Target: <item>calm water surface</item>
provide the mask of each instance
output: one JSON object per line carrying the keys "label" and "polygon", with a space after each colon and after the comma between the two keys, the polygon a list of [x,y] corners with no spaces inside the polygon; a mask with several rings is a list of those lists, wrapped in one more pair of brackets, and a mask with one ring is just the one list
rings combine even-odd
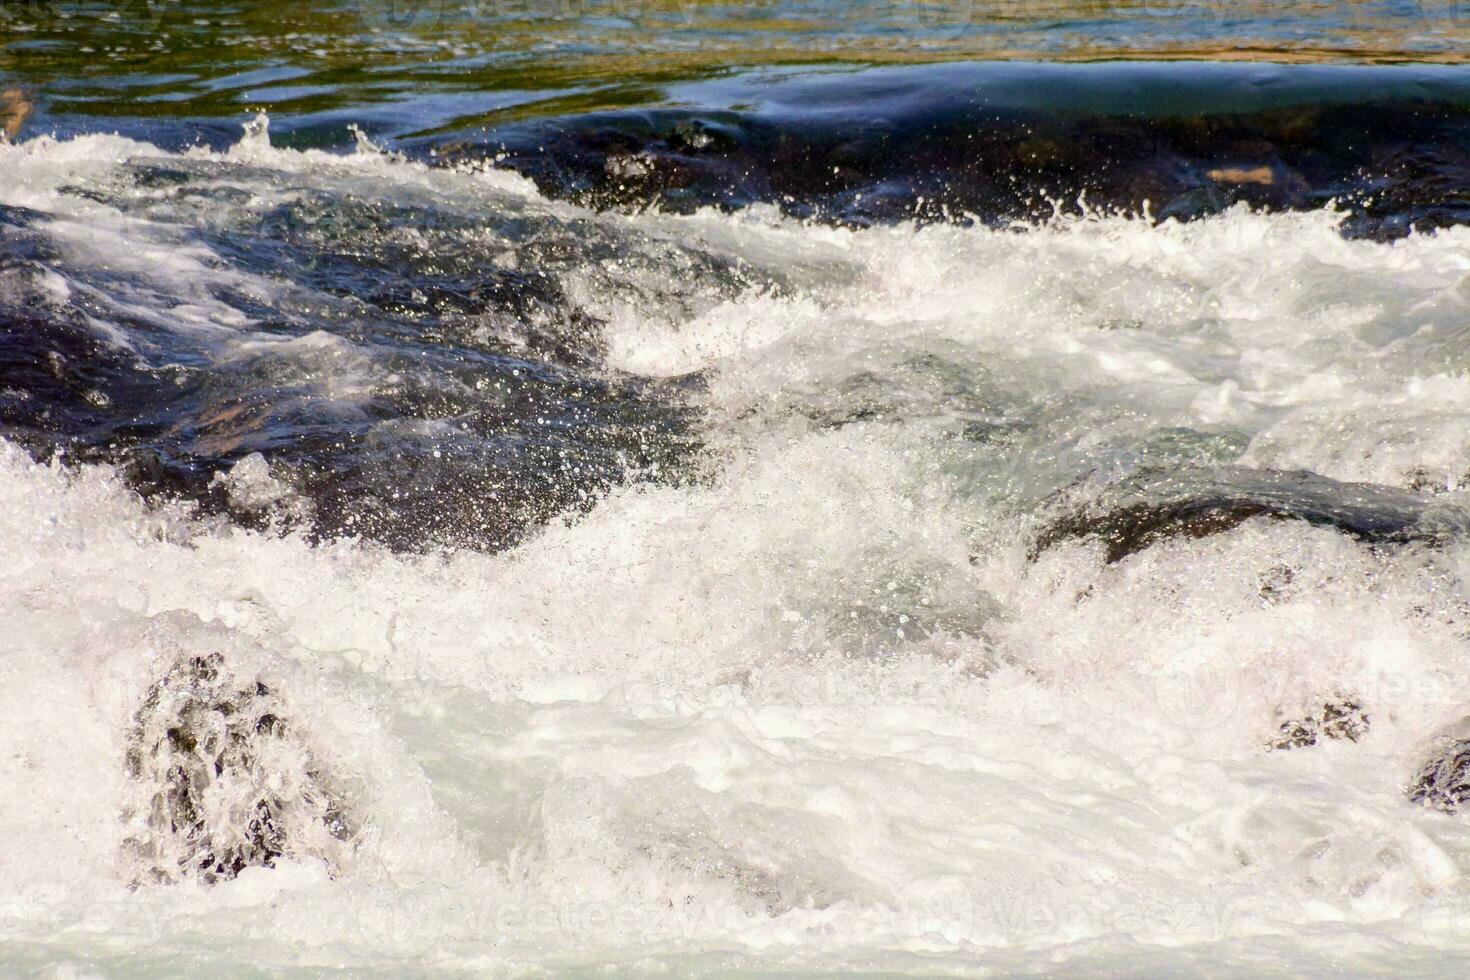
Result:
{"label": "calm water surface", "polygon": [[78,3],[5,0],[0,5],[0,74],[35,85],[49,114],[131,118],[226,117],[262,107],[276,116],[317,122],[350,117],[406,135],[517,118],[667,102],[674,83],[723,77],[771,64],[930,62],[1003,58],[1090,61],[1124,59],[1241,59],[1345,63],[1462,62],[1470,39],[1470,5],[1442,0],[1370,0],[1350,3],[1211,0],[1083,2],[1076,0],[970,0],[911,3],[894,0],[727,4],[696,0],[353,0],[337,4],[191,3],[174,0],[92,0]]}

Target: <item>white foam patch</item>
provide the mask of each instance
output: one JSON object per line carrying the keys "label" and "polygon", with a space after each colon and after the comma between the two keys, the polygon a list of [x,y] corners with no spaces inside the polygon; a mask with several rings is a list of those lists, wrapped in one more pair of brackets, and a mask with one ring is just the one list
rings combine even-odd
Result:
{"label": "white foam patch", "polygon": [[[1463,820],[1410,806],[1402,791],[1432,734],[1464,717],[1468,550],[1374,552],[1328,529],[1257,521],[1203,540],[1168,541],[1111,566],[1085,541],[1026,555],[1034,496],[1093,466],[1126,471],[1151,454],[1189,453],[1410,486],[1421,471],[1456,488],[1465,472],[1460,348],[1470,236],[1459,229],[1387,245],[1342,240],[1331,213],[1263,217],[1238,211],[1190,226],[1098,218],[1024,231],[942,227],[841,231],[785,222],[768,213],[586,218],[740,257],[780,279],[680,317],[618,298],[606,337],[618,365],[647,374],[708,373],[709,438],[721,465],[691,486],[617,490],[581,520],[559,521],[508,554],[397,557],[365,543],[320,544],[196,522],[177,509],[148,512],[104,469],[59,470],[0,447],[0,616],[8,637],[0,661],[0,841],[0,932],[21,963],[114,965],[141,953],[172,969],[249,959],[280,971],[435,969],[872,968],[922,972],[1159,967],[1252,975],[1333,963],[1353,971],[1465,962],[1470,835]],[[363,830],[338,872],[306,858],[217,885],[125,888],[125,738],[139,699],[171,659],[214,650],[271,680],[324,763],[350,791]],[[226,156],[312,177],[348,167],[440,195],[476,195],[477,175],[440,173],[365,151],[347,159],[275,150],[257,133]],[[109,159],[156,151],[116,139],[0,146],[38,207],[66,180],[103,180]],[[1341,697],[1364,704],[1372,725],[1363,740],[1268,752],[1280,725]],[[261,462],[246,460],[229,478],[230,492],[271,505],[277,490]],[[331,376],[351,345],[306,336],[292,358]]]}

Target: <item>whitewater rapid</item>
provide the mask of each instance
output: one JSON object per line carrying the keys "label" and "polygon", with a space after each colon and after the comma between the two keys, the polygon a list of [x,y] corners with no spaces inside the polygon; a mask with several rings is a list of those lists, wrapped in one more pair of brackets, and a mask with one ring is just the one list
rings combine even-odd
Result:
{"label": "whitewater rapid", "polygon": [[[1259,518],[1207,537],[1167,539],[1113,563],[1087,538],[1033,551],[1037,534],[1064,504],[1155,466],[1218,464],[1298,470],[1461,502],[1470,472],[1470,231],[1458,227],[1382,243],[1345,239],[1338,212],[1228,213],[1188,224],[1100,214],[1014,228],[901,224],[855,230],[793,221],[766,207],[688,215],[593,213],[540,197],[528,181],[503,171],[434,169],[363,146],[346,156],[272,148],[262,124],[231,150],[170,153],[116,136],[0,145],[0,204],[28,210],[54,251],[38,258],[36,303],[80,303],[101,344],[146,360],[164,347],[139,321],[207,364],[269,356],[311,402],[349,413],[381,379],[371,344],[342,332],[273,333],[259,310],[313,288],[238,265],[205,233],[306,186],[371,201],[424,200],[465,213],[514,213],[618,244],[558,268],[562,290],[601,323],[602,371],[655,380],[687,378],[703,447],[675,479],[618,482],[500,551],[434,547],[415,554],[349,535],[317,539],[288,518],[303,501],[255,454],[219,478],[230,495],[279,520],[254,529],[133,493],[114,465],[44,463],[10,443],[0,449],[0,965],[53,975],[296,972],[871,969],[963,973],[1084,968],[1232,972],[1449,970],[1470,952],[1468,818],[1411,805],[1405,794],[1433,736],[1470,715],[1467,544],[1376,548],[1328,527]],[[323,777],[351,815],[350,840],[313,839],[228,881],[140,884],[128,747],[146,690],[180,659],[217,651],[241,684],[267,684],[301,743],[292,779]],[[1270,751],[1282,724],[1342,698],[1362,704],[1371,725],[1362,737]],[[217,214],[129,180],[132,160],[160,161],[221,192]],[[671,273],[663,257],[687,249],[740,274]],[[492,255],[497,231],[462,243]]]}

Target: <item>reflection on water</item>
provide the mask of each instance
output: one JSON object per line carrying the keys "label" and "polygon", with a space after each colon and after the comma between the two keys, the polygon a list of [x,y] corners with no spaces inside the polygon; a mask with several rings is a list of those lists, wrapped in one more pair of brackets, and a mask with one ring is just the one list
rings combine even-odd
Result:
{"label": "reflection on water", "polygon": [[994,58],[1099,59],[1130,58],[1250,58],[1283,61],[1464,61],[1470,4],[1445,0],[1370,0],[1350,4],[1317,0],[960,0],[753,0],[736,4],[706,0],[352,0],[304,5],[242,0],[230,3],[166,0],[0,0],[0,73],[41,87],[53,113],[138,117],[234,115],[249,108],[269,108],[276,118],[376,105],[384,118],[411,118],[429,127],[482,115],[491,121],[547,111],[566,112],[644,103],[667,81],[705,77],[752,64],[835,61],[876,62]]}

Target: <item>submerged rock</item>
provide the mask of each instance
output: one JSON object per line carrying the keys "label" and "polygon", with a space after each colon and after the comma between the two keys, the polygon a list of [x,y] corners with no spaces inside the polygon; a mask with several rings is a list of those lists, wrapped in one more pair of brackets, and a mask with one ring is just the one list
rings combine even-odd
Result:
{"label": "submerged rock", "polygon": [[1404,544],[1417,541],[1435,544],[1470,528],[1470,515],[1454,505],[1439,503],[1423,495],[1370,484],[1343,483],[1309,472],[1222,467],[1205,469],[1147,470],[1108,488],[1096,498],[1052,523],[1037,537],[1032,557],[1063,541],[1082,538],[1100,539],[1106,543],[1106,561],[1112,564],[1170,538],[1201,538],[1233,529],[1248,520],[1260,517],[1328,526],[1368,543]]}
{"label": "submerged rock", "polygon": [[260,679],[233,677],[220,653],[183,658],[147,691],[128,739],[126,765],[140,801],[124,814],[137,828],[124,846],[143,867],[135,884],[193,878],[208,884],[233,878],[247,867],[272,867],[278,858],[316,856],[335,867],[337,851],[356,833],[342,799],[286,715],[283,701]]}
{"label": "submerged rock", "polygon": [[21,127],[33,108],[32,104],[22,89],[15,87],[0,90],[0,138],[13,141],[18,135]]}
{"label": "submerged rock", "polygon": [[1300,719],[1286,721],[1281,724],[1278,735],[1269,742],[1269,749],[1282,750],[1314,746],[1321,738],[1357,742],[1367,734],[1370,726],[1370,717],[1359,702],[1352,699],[1324,703],[1321,709]]}
{"label": "submerged rock", "polygon": [[[248,217],[249,232],[234,232],[250,188],[279,179],[279,171],[239,172],[231,163],[174,157],[121,163],[115,186],[66,189],[100,216],[87,230],[25,208],[0,207],[0,436],[44,461],[109,465],[151,504],[183,500],[204,516],[260,531],[298,530],[315,539],[366,538],[400,551],[510,548],[558,516],[585,512],[616,485],[681,482],[700,473],[705,451],[694,379],[643,378],[607,368],[601,321],[583,306],[583,293],[685,319],[767,277],[732,256],[552,213],[523,214],[515,199],[404,198],[390,188],[368,195],[309,179],[299,194]],[[179,248],[185,240],[220,257],[206,281],[179,285],[160,277],[143,288],[106,255]],[[159,327],[158,311],[196,301],[198,289],[260,321],[270,343]],[[236,493],[238,466],[257,458],[292,499],[264,508]],[[282,283],[282,290],[246,298],[228,284],[243,274]],[[168,203],[150,218],[132,212],[157,195]],[[191,224],[202,213],[218,217],[218,228]],[[155,298],[138,305],[135,288]]]}
{"label": "submerged rock", "polygon": [[1207,172],[1207,176],[1217,183],[1234,185],[1243,184],[1273,185],[1276,181],[1275,174],[1271,167],[1263,165],[1255,167],[1224,167],[1212,169]]}
{"label": "submerged rock", "polygon": [[[616,110],[514,122],[492,129],[406,141],[406,147],[448,167],[489,161],[530,177],[544,194],[599,208],[692,212],[703,207],[737,208],[766,202],[795,217],[861,225],[899,221],[1045,221],[1059,212],[1114,211],[1193,221],[1237,205],[1273,210],[1313,210],[1331,201],[1351,215],[1344,232],[1384,239],[1470,220],[1470,205],[1462,191],[1470,161],[1460,149],[1470,128],[1470,109],[1457,87],[1377,78],[1356,92],[1338,85],[1330,96],[1288,96],[1290,70],[1266,85],[1258,71],[1194,87],[1187,72],[1162,75],[1150,67],[1009,66],[944,65],[843,74],[840,84],[820,72],[735,96],[728,83],[702,103],[693,88],[688,106]],[[1097,100],[1098,86],[1115,86],[1113,99]]]}

